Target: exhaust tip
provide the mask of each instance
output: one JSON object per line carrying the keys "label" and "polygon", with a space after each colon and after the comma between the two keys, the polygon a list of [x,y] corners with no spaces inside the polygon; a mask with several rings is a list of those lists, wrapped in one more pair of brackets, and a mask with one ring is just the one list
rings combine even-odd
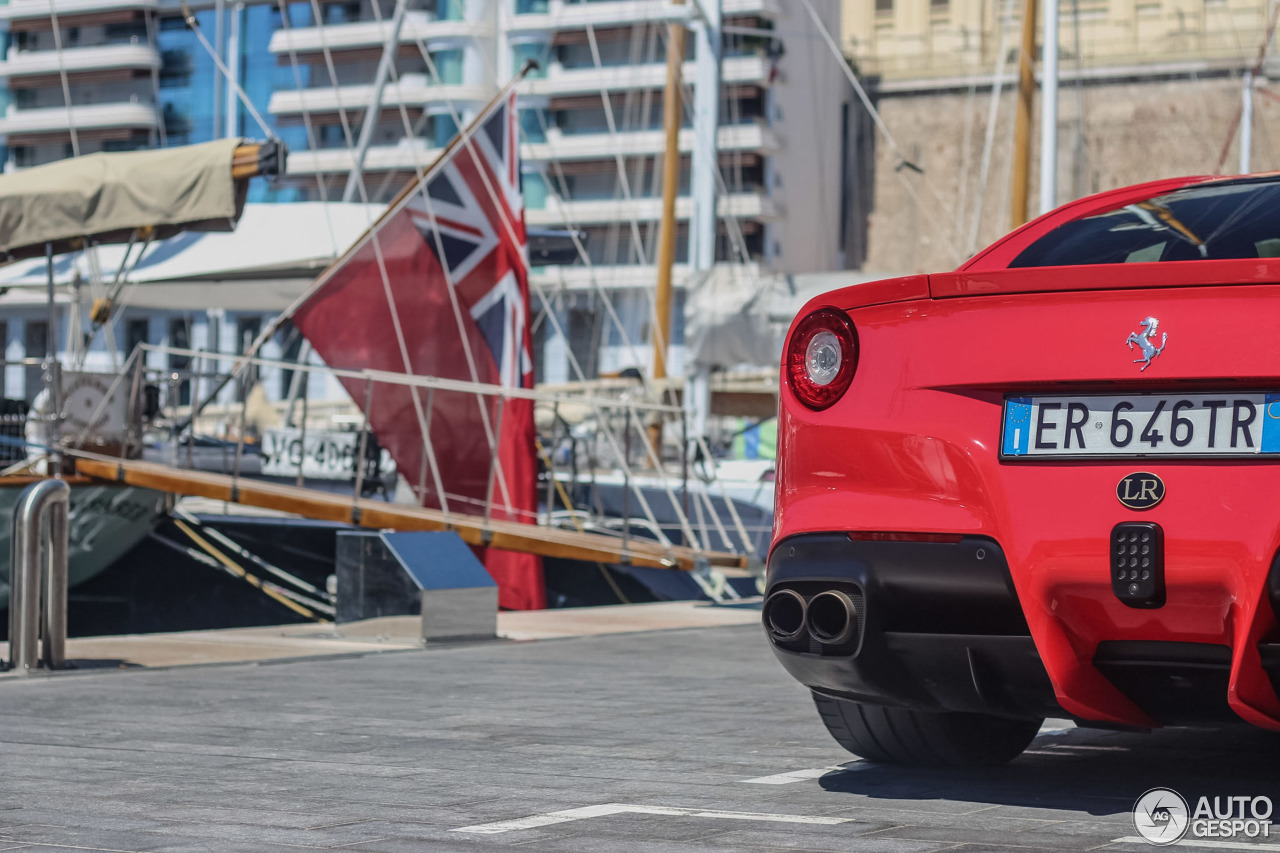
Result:
{"label": "exhaust tip", "polygon": [[841,591],[831,590],[819,594],[811,599],[808,605],[806,616],[806,624],[810,633],[820,642],[826,645],[843,645],[849,643],[856,636],[858,624],[858,615],[853,601],[850,596]]}
{"label": "exhaust tip", "polygon": [[806,606],[803,597],[793,590],[783,589],[772,594],[764,603],[762,616],[770,637],[779,642],[792,642],[799,639],[805,631],[806,619]]}

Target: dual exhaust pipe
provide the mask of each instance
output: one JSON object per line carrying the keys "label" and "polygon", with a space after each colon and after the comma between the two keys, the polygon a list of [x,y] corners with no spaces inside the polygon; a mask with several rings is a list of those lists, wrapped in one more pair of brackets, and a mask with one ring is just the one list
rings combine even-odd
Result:
{"label": "dual exhaust pipe", "polygon": [[808,635],[825,645],[838,646],[848,644],[857,636],[859,614],[852,598],[841,590],[830,590],[819,593],[807,602],[799,593],[789,589],[783,589],[775,592],[767,598],[763,606],[763,621],[771,638],[778,643],[795,643]]}

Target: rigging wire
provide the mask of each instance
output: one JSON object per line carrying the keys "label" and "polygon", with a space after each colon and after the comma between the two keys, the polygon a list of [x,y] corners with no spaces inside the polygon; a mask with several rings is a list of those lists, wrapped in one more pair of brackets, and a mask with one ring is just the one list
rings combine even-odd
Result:
{"label": "rigging wire", "polygon": [[[908,170],[923,174],[922,168],[905,155],[875,107],[861,82],[844,56],[834,38],[814,7],[812,0],[801,0],[822,37],[872,119],[898,160],[894,173],[914,203],[937,233],[948,245],[957,263],[963,260],[964,256],[954,242],[947,237],[950,231],[938,218],[937,210],[941,208],[940,204],[926,205],[919,192],[903,171]],[[930,186],[926,183],[925,188],[937,199]]]}
{"label": "rigging wire", "polygon": [[[436,252],[446,279],[447,290],[472,381],[479,382],[478,370],[465,329],[455,285],[442,242],[443,238],[425,182],[426,173],[415,154],[413,163],[417,183],[432,226]],[[489,447],[494,454],[495,465],[494,472],[503,495],[505,509],[509,515],[514,515],[506,480],[502,473],[501,463],[497,450],[498,436],[490,423],[488,410],[484,400],[476,398]],[[397,98],[399,113],[406,133],[412,138],[412,127],[403,98]],[[431,468],[436,487],[443,494],[443,487],[437,464],[432,451]],[[437,83],[441,82],[437,69],[428,52],[424,54],[424,60]],[[389,70],[398,92],[400,87],[400,77],[393,61]],[[425,422],[422,426],[424,435],[428,434]],[[392,300],[388,289],[388,301]],[[477,163],[478,170],[482,171],[482,167]],[[398,50],[398,44],[392,48]],[[380,9],[377,13],[380,19]]]}
{"label": "rigging wire", "polygon": [[1076,70],[1076,78],[1074,82],[1077,111],[1076,133],[1073,170],[1074,183],[1073,196],[1079,198],[1089,194],[1087,187],[1087,176],[1089,164],[1089,145],[1086,130],[1086,105],[1084,87],[1084,75],[1081,34],[1080,0],[1072,0],[1073,40],[1073,47]]}
{"label": "rigging wire", "polygon": [[[588,278],[604,304],[606,312],[626,347],[630,352],[635,364],[644,364],[639,350],[631,339],[607,292],[601,284],[590,256],[577,234],[579,227],[572,222],[564,205],[556,205],[556,210],[569,233],[576,250],[585,267],[589,270]],[[415,42],[426,63],[433,82],[439,84],[441,79],[422,39],[415,36]],[[549,142],[540,143],[546,145],[564,191],[564,197],[568,198],[568,185],[563,170]],[[572,370],[580,381],[588,381],[587,376],[570,348],[565,350]],[[458,127],[463,127],[460,114],[453,99],[447,96],[442,99]],[[536,292],[544,309],[550,311],[551,307],[543,288],[530,281],[530,291]],[[557,335],[567,341],[569,337],[561,326],[558,317],[552,312],[548,319]],[[548,127],[543,111],[539,108],[535,113],[539,121],[543,137],[549,140]],[[527,134],[518,120],[516,126],[521,139],[528,145]],[[544,167],[540,173],[549,186]]]}
{"label": "rigging wire", "polygon": [[992,74],[992,86],[973,216],[967,242],[964,246],[964,257],[972,256],[978,246],[986,190],[993,151],[1003,83],[1007,61],[1007,22],[1013,17],[1013,0],[1005,0],[1004,14],[996,16],[999,33],[999,41],[996,58],[996,64]]}
{"label": "rigging wire", "polygon": [[[1263,37],[1259,45],[1255,61],[1249,69],[1256,79],[1262,72],[1263,65],[1270,47],[1280,16],[1280,3],[1273,3],[1270,18]],[[1243,105],[1238,105],[1233,119],[1229,126],[1228,132],[1220,151],[1214,170],[1214,174],[1220,174],[1224,166],[1232,143],[1240,127],[1243,111]]]}
{"label": "rigging wire", "polygon": [[[459,141],[471,157],[492,204],[497,212],[509,239],[515,244],[519,244],[509,212],[497,193],[475,149],[475,144],[470,133],[464,128]],[[674,491],[664,475],[659,475],[676,512],[687,541],[698,541],[688,520],[678,504]],[[633,485],[634,493],[648,521],[662,534],[652,509],[642,490]],[[654,467],[661,473],[661,448],[654,449],[645,431],[641,430],[639,436],[647,454],[654,463]],[[418,44],[433,80],[441,80],[440,76],[434,63],[421,40],[417,39]],[[624,465],[629,471],[629,461],[610,430],[606,430],[605,435],[618,457],[624,461]],[[547,318],[558,334],[568,340],[554,313],[548,310]],[[428,213],[434,225],[434,215],[429,197],[424,190],[423,195],[428,207]],[[539,298],[549,310],[545,296],[539,291]],[[464,334],[463,339],[465,348],[469,351],[469,345]],[[521,74],[525,74],[532,66],[527,64]],[[446,98],[451,110],[454,109],[451,99]],[[500,462],[495,458],[496,468],[500,472]],[[436,236],[439,241],[439,229],[435,228]],[[448,267],[442,264],[448,277]],[[451,299],[454,298],[451,285]],[[443,256],[443,248],[438,249]],[[578,371],[581,376],[580,365]],[[490,446],[494,446],[491,439]]]}
{"label": "rigging wire", "polygon": [[[317,25],[316,29],[325,63],[345,142],[348,152],[352,152],[355,146],[351,131],[350,120],[344,105],[331,50],[324,32],[323,17],[318,0],[310,0],[313,19]],[[369,198],[363,175],[357,175],[356,187],[362,202],[368,204]],[[307,98],[306,90],[299,89],[299,104],[305,105]],[[372,225],[372,214],[370,218]]]}
{"label": "rigging wire", "polygon": [[181,8],[184,20],[188,27],[196,36],[199,42],[214,62],[218,70],[234,89],[238,98],[243,104],[268,139],[276,138],[272,131],[243,89],[230,73],[230,71],[203,33],[196,17],[187,4],[185,0],[181,0]]}
{"label": "rigging wire", "polygon": [[[955,240],[963,246],[965,238],[963,234],[959,232],[963,229],[967,207],[973,143],[973,128],[977,112],[977,95],[982,54],[981,48],[982,36],[980,31],[978,48],[974,52],[973,60],[970,66],[970,81],[963,110],[964,116],[957,197],[952,218],[955,231]],[[999,12],[993,0],[992,9],[996,27],[1002,26],[998,17]],[[981,6],[981,12],[985,14],[987,6],[984,2]],[[965,45],[969,44],[967,29],[965,33]]]}
{"label": "rigging wire", "polygon": [[[588,22],[586,30],[594,65],[601,82],[600,95],[609,136],[614,148],[614,158],[617,170],[617,178],[620,184],[624,201],[629,204],[633,202],[630,184],[626,173],[625,160],[618,144],[618,134],[612,105],[605,82],[603,67],[593,24]],[[634,250],[642,265],[648,265],[648,260],[640,233],[638,217],[633,205],[629,222]]]}
{"label": "rigging wire", "polygon": [[64,59],[60,25],[56,8],[55,0],[49,0],[50,17],[55,47],[56,58],[59,66],[59,76],[64,99],[71,142],[74,157],[80,157],[80,149],[77,129],[74,116],[69,82],[69,78]]}

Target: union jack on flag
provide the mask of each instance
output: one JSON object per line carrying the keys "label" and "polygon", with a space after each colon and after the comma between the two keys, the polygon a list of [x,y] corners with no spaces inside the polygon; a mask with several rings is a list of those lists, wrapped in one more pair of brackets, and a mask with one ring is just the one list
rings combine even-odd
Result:
{"label": "union jack on flag", "polygon": [[[521,188],[515,93],[511,91],[495,101],[453,141],[436,164],[407,188],[363,238],[317,281],[308,298],[296,309],[292,319],[327,364],[524,388],[533,386],[533,362],[523,198]],[[376,436],[425,505],[482,515],[491,495],[490,518],[536,521],[536,464],[532,401],[442,390],[414,395],[408,387],[379,384],[367,415]],[[515,610],[546,606],[539,558],[489,550],[485,564],[499,585],[501,606]],[[361,380],[343,380],[352,399],[363,406],[365,391]]]}
{"label": "union jack on flag", "polygon": [[[452,282],[473,321],[479,326],[485,343],[499,371],[501,384],[507,387],[532,387],[533,368],[531,342],[528,330],[527,250],[519,172],[518,137],[513,93],[504,108],[494,111],[452,157],[445,160],[426,183],[426,193],[413,193],[406,209],[414,224]],[[494,252],[502,256],[497,264],[491,263]]]}

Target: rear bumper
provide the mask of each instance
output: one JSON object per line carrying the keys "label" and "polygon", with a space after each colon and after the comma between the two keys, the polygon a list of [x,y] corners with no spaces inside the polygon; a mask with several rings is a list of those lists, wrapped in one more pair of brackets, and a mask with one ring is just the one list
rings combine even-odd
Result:
{"label": "rear bumper", "polygon": [[[1082,721],[1135,727],[1244,720],[1268,728],[1280,728],[1280,709],[1273,683],[1280,683],[1280,643],[1275,643],[1273,610],[1265,595],[1251,611],[1254,621],[1236,628],[1237,644],[1172,641],[1162,618],[1177,618],[1177,608],[1141,611],[1149,621],[1149,632],[1105,624],[1107,609],[1100,600],[1094,624],[1074,633],[1054,618],[1053,603],[1019,599],[1003,549],[991,537],[967,536],[953,542],[854,541],[842,532],[800,534],[777,543],[770,556],[766,596],[788,588],[808,599],[826,589],[844,589],[860,603],[858,638],[846,647],[825,647],[807,633],[791,643],[770,639],[775,655],[793,677],[816,692],[858,701],[932,711],[962,711],[1014,717],[1071,716]],[[1280,568],[1272,566],[1273,586],[1280,592]],[[1111,597],[1110,588],[1102,582],[1096,594]]]}

